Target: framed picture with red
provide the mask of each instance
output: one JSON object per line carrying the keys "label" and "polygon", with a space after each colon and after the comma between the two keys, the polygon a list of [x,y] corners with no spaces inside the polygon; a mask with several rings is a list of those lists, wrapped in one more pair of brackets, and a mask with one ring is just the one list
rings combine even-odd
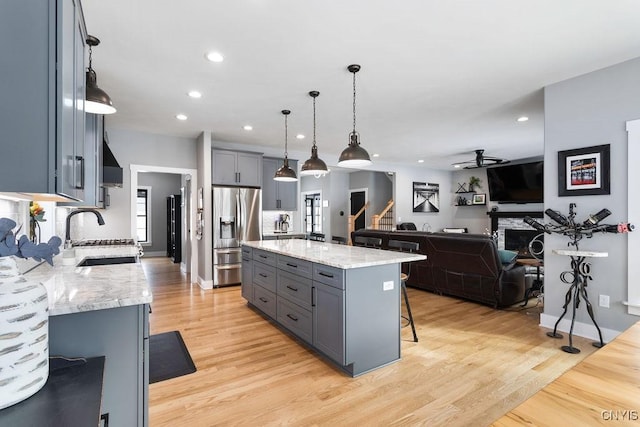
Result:
{"label": "framed picture with red", "polygon": [[558,151],[558,196],[606,195],[610,193],[610,144],[562,151]]}

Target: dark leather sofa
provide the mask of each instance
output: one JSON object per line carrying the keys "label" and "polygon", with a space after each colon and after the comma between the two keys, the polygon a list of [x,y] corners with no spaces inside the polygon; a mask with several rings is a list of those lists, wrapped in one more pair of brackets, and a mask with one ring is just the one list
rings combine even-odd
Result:
{"label": "dark leather sofa", "polygon": [[419,242],[419,252],[427,256],[426,260],[413,263],[410,277],[406,285],[442,294],[459,297],[495,307],[505,307],[523,301],[525,293],[525,268],[512,262],[508,265],[502,265],[495,242],[488,236],[479,234],[435,233],[412,231],[385,231],[364,229],[353,232],[352,241],[356,236],[375,237],[382,239],[381,249],[390,249],[388,243],[390,239],[415,242]]}

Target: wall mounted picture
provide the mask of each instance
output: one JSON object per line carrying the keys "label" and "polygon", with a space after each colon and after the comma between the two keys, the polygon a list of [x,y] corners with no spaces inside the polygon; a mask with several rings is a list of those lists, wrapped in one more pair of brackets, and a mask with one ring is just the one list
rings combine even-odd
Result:
{"label": "wall mounted picture", "polygon": [[422,182],[413,182],[413,212],[439,212],[439,207],[440,203],[439,198],[439,184]]}
{"label": "wall mounted picture", "polygon": [[561,151],[558,152],[558,196],[568,196],[597,195],[610,194],[610,145],[602,145],[577,149]]}
{"label": "wall mounted picture", "polygon": [[473,205],[485,205],[486,203],[486,194],[482,193],[478,193],[473,195],[472,202]]}

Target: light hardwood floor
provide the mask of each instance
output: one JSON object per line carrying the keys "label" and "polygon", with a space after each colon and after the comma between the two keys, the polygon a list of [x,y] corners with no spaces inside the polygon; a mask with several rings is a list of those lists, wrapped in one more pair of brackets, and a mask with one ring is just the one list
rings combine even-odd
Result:
{"label": "light hardwood floor", "polygon": [[539,327],[539,308],[520,311],[499,310],[410,288],[409,295],[420,342],[413,343],[410,328],[402,328],[402,360],[357,378],[350,378],[305,346],[247,306],[238,286],[203,291],[166,258],[147,258],[142,263],[154,295],[150,325],[152,334],[174,330],[180,330],[197,368],[196,373],[150,385],[150,426],[253,426],[276,425],[379,426],[398,425],[459,426],[486,426],[517,406],[594,351],[589,341],[576,337],[573,344],[583,351],[577,355],[566,354],[558,348],[565,342],[545,337],[546,330]]}

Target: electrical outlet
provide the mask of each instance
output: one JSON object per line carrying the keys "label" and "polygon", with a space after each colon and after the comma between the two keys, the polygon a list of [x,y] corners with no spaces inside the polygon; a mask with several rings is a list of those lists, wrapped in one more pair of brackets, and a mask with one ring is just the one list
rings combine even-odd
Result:
{"label": "electrical outlet", "polygon": [[402,220],[400,216],[398,216],[397,221],[398,223],[402,222]]}
{"label": "electrical outlet", "polygon": [[600,294],[599,297],[599,305],[600,307],[609,308],[610,306],[610,298],[608,295],[604,295]]}
{"label": "electrical outlet", "polygon": [[394,288],[394,281],[384,281],[383,284],[383,291],[393,290]]}

